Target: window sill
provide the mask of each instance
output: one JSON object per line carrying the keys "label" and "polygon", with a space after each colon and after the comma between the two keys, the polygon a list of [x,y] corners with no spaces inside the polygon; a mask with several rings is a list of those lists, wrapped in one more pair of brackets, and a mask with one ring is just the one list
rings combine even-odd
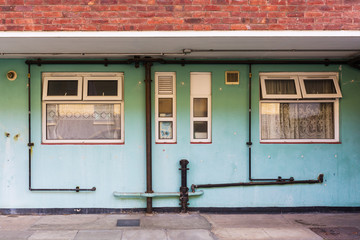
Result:
{"label": "window sill", "polygon": [[260,142],[260,144],[341,144],[341,142],[312,142],[308,141],[310,142]]}
{"label": "window sill", "polygon": [[212,142],[190,142],[190,144],[212,144]]}
{"label": "window sill", "polygon": [[123,145],[126,143],[41,143],[41,145]]}
{"label": "window sill", "polygon": [[177,144],[177,142],[155,142],[155,144]]}

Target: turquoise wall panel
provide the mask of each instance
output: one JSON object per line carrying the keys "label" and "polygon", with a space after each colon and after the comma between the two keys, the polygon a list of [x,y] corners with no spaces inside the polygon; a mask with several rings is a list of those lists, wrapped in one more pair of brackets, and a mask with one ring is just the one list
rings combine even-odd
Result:
{"label": "turquoise wall panel", "polygon": [[[29,192],[28,187],[28,152],[27,143],[28,135],[27,116],[27,66],[24,59],[19,60],[0,60],[0,208],[142,208],[146,206],[145,199],[119,199],[112,196],[113,191],[128,192],[144,192],[146,187],[145,176],[145,128],[144,67],[136,68],[132,65],[111,65],[107,67],[100,65],[35,65],[31,66],[32,96],[32,140],[35,145],[33,149],[33,188],[73,188],[77,186],[84,188],[96,187],[97,191],[84,193],[44,192]],[[206,189],[203,196],[191,198],[190,207],[262,207],[277,206],[284,207],[307,206],[360,206],[360,192],[356,190],[360,188],[360,129],[357,125],[360,121],[360,72],[348,66],[298,65],[253,65],[252,94],[252,130],[253,178],[262,178],[293,177],[297,179],[314,179],[322,172],[325,176],[324,184],[306,185],[241,187]],[[248,180],[248,96],[248,65],[170,65],[154,64],[152,71],[176,72],[177,82],[177,144],[156,144],[153,135],[153,189],[157,192],[174,192],[179,190],[180,182],[179,160],[186,159],[190,160],[188,184],[198,184],[236,182]],[[125,106],[125,145],[41,145],[41,72],[86,72],[119,71],[125,74],[124,90]],[[275,71],[334,71],[340,73],[340,81],[343,97],[340,101],[340,144],[259,144],[259,72],[273,72]],[[212,144],[190,144],[190,72],[202,72],[212,72]],[[240,85],[225,85],[224,77],[227,70],[240,70]],[[155,198],[154,207],[178,207],[178,198]],[[18,74],[18,79],[12,82],[7,80],[5,75],[8,70],[15,70]],[[9,137],[4,136],[6,132],[10,133]],[[154,110],[154,96],[152,104]]]}

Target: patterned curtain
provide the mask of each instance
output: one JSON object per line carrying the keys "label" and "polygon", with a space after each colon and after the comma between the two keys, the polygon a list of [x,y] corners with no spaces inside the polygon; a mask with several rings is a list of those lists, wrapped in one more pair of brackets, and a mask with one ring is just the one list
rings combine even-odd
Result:
{"label": "patterned curtain", "polygon": [[275,139],[334,139],[334,103],[323,103],[315,102],[313,103],[262,103],[261,130],[262,139],[266,140]]}

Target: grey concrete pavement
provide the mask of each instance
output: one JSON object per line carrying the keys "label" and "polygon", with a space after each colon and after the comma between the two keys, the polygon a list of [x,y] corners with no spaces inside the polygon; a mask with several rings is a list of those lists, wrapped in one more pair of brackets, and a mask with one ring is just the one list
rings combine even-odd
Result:
{"label": "grey concrete pavement", "polygon": [[[124,240],[204,240],[266,240],[270,239],[283,240],[319,240],[324,239],[311,230],[311,228],[350,227],[360,229],[360,213],[334,214],[323,214],[317,213],[309,214],[210,214],[188,213],[190,214],[155,214],[151,215],[139,214],[109,214],[87,215],[52,215],[30,216],[6,215],[0,216],[0,240]],[[134,227],[119,227],[115,225],[119,219],[140,219],[140,226]]]}

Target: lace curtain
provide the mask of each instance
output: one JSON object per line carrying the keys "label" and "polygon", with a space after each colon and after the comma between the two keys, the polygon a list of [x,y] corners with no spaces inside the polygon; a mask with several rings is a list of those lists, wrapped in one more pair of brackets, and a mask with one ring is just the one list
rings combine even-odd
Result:
{"label": "lace curtain", "polygon": [[313,103],[262,103],[261,128],[261,135],[263,140],[276,139],[334,139],[334,103],[323,103],[315,102]]}
{"label": "lace curtain", "polygon": [[47,104],[46,107],[47,139],[52,140],[82,140],[105,139],[120,139],[121,135],[120,122],[121,118],[120,115],[121,111],[120,104]]}

